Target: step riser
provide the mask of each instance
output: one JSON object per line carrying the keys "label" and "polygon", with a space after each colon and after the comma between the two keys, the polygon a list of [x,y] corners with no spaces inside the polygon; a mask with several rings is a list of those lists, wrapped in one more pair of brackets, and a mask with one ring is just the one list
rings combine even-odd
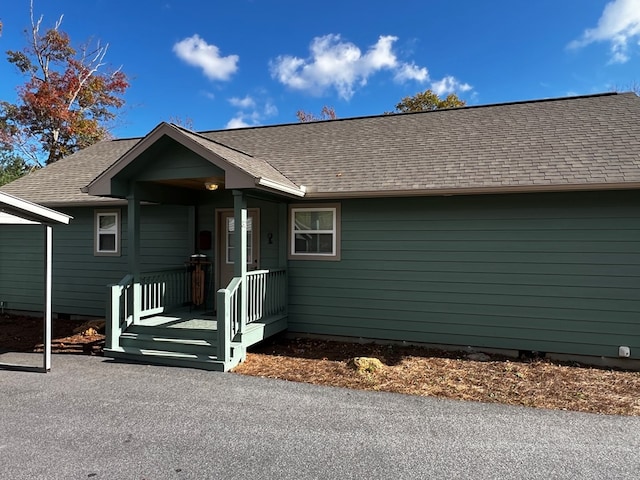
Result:
{"label": "step riser", "polygon": [[134,353],[112,350],[105,350],[104,353],[107,357],[146,364],[192,368],[211,371],[217,371],[221,372],[225,371],[225,366],[224,362],[212,360],[202,361],[195,359],[187,359],[170,357],[152,356],[148,356],[133,352]]}
{"label": "step riser", "polygon": [[216,341],[217,337],[217,333],[216,330],[197,329],[171,328],[159,326],[150,326],[132,325],[127,328],[127,332],[137,334],[151,335],[160,337],[190,339],[201,339],[209,341]]}
{"label": "step riser", "polygon": [[163,341],[158,341],[134,338],[120,337],[120,345],[123,347],[139,349],[154,350],[200,355],[217,356],[217,348],[213,345],[190,345],[179,342]]}

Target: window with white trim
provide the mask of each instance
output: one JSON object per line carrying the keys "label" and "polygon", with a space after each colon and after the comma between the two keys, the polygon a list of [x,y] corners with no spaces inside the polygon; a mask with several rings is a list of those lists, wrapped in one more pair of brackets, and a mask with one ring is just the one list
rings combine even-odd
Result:
{"label": "window with white trim", "polygon": [[340,260],[340,204],[328,204],[327,205],[291,206],[290,211],[290,244],[289,257],[293,259],[334,260]]}
{"label": "window with white trim", "polygon": [[120,212],[116,210],[110,211],[95,211],[94,254],[97,256],[120,256]]}

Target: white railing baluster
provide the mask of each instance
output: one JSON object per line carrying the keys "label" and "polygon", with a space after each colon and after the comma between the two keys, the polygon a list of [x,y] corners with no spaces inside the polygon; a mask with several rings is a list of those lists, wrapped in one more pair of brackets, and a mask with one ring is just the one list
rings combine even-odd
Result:
{"label": "white railing baluster", "polygon": [[178,307],[187,304],[191,298],[187,287],[189,284],[186,278],[188,272],[182,267],[175,268],[159,271],[142,273],[140,279],[142,286],[141,317],[162,313],[172,308]]}
{"label": "white railing baluster", "polygon": [[255,322],[267,317],[282,313],[286,310],[286,299],[284,290],[286,283],[286,271],[283,269],[275,270],[258,270],[247,272],[246,279],[246,288],[248,288],[248,299],[249,299],[247,323]]}

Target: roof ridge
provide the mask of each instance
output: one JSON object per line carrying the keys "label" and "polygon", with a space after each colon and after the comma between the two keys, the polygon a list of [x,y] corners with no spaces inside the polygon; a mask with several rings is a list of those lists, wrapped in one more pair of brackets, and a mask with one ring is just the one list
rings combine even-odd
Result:
{"label": "roof ridge", "polygon": [[523,104],[531,104],[566,101],[573,100],[620,95],[625,95],[634,92],[601,92],[601,93],[559,97],[554,97],[539,99],[521,100],[475,105],[467,105],[460,107],[443,108],[432,110],[426,110],[411,112],[386,113],[324,120],[318,120],[307,122],[292,122],[267,125],[257,125],[232,129],[222,129],[204,130],[197,132],[200,134],[216,133],[225,132],[231,130],[241,131],[273,128],[289,126],[322,124],[378,118],[385,118],[395,116],[426,114],[431,114],[455,110],[465,110],[489,108]]}
{"label": "roof ridge", "polygon": [[203,132],[194,131],[181,126],[177,125],[173,123],[168,123],[173,127],[186,132],[186,133],[194,135],[200,138],[223,147],[236,152],[247,156],[255,159],[254,155],[251,154],[239,149],[213,139],[207,137],[202,134]]}

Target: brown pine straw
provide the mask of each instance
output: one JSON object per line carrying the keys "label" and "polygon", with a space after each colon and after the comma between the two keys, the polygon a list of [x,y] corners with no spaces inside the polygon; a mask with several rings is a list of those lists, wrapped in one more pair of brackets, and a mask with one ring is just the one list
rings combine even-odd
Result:
{"label": "brown pine straw", "polygon": [[[358,344],[302,339],[289,340],[281,339],[258,347],[248,353],[246,361],[233,370],[239,374],[280,379],[321,385],[453,399],[605,414],[636,416],[640,415],[640,372],[591,367],[575,364],[562,364],[544,359],[520,360],[491,355],[488,361],[467,360],[465,352],[448,352],[412,347],[388,346],[373,344]],[[358,372],[349,361],[356,357],[376,357],[385,365],[376,372]]]}

